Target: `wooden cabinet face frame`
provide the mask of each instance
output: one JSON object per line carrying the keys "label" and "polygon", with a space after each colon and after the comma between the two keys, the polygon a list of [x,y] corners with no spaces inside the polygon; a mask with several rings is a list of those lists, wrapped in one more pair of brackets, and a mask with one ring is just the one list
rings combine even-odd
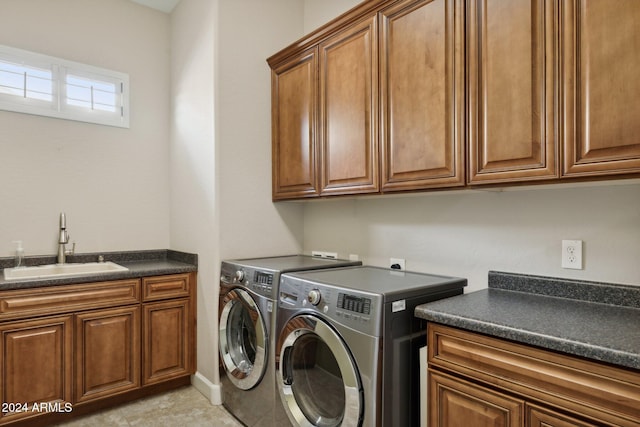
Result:
{"label": "wooden cabinet face frame", "polygon": [[523,181],[558,178],[556,113],[557,109],[557,29],[558,11],[557,2],[552,0],[523,0],[513,1],[491,0],[467,0],[467,76],[468,154],[469,184]]}
{"label": "wooden cabinet face frame", "polygon": [[383,192],[464,185],[465,174],[464,169],[464,90],[464,2],[460,0],[407,0],[395,4],[380,12],[380,82],[381,188]]}
{"label": "wooden cabinet face frame", "polygon": [[338,33],[319,45],[319,57],[320,123],[319,130],[321,195],[379,192],[378,156],[378,122],[377,27],[377,18],[373,16]]}
{"label": "wooden cabinet face frame", "polygon": [[561,5],[561,36],[562,62],[561,79],[562,99],[561,120],[564,144],[563,176],[635,173],[640,172],[640,81],[637,74],[640,67],[640,32],[637,28],[640,17],[640,9],[636,0],[620,0],[613,4],[604,0],[562,0]]}
{"label": "wooden cabinet face frame", "polygon": [[318,68],[317,59],[317,46],[295,56],[272,70],[271,76],[272,92],[272,194],[274,200],[319,196],[318,186],[317,108],[318,98],[317,76]]}

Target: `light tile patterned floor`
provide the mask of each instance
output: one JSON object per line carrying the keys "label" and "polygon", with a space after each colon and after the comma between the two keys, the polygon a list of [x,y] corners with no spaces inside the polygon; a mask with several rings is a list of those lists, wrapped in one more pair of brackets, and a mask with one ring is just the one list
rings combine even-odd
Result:
{"label": "light tile patterned floor", "polygon": [[192,386],[187,386],[162,394],[145,398],[73,420],[56,426],[61,427],[128,427],[132,426],[147,427],[242,427],[240,423],[228,413],[224,407],[211,405],[209,401]]}

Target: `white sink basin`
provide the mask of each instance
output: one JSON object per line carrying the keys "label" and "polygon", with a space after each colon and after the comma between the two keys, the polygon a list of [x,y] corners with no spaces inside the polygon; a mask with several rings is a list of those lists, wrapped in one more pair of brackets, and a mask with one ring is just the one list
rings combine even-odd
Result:
{"label": "white sink basin", "polygon": [[95,262],[91,263],[80,263],[56,264],[28,267],[8,268],[4,270],[4,276],[5,280],[33,279],[46,278],[53,278],[82,275],[86,275],[106,273],[128,271],[128,268],[122,266],[111,262],[104,262],[100,263]]}

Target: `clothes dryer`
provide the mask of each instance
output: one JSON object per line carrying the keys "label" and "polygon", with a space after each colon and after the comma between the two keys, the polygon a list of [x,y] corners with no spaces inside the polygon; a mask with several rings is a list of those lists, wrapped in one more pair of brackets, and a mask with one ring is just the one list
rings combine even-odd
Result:
{"label": "clothes dryer", "polygon": [[230,413],[248,427],[274,426],[276,422],[274,418],[274,409],[276,402],[275,373],[273,358],[275,354],[275,337],[273,333],[277,308],[276,299],[280,274],[286,272],[343,267],[362,264],[358,262],[320,258],[301,255],[223,261],[221,266],[219,316],[219,346],[223,403]]}
{"label": "clothes dryer", "polygon": [[314,272],[290,273],[281,276],[277,310],[276,381],[281,407],[293,426],[353,427],[370,426],[418,426],[420,418],[420,349],[426,345],[426,322],[414,316],[415,307],[420,304],[460,294],[466,284],[466,279],[401,271],[365,266]]}

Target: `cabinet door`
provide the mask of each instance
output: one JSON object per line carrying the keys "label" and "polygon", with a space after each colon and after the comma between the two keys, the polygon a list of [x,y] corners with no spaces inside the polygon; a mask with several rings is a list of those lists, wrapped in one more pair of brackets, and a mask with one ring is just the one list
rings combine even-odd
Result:
{"label": "cabinet door", "polygon": [[379,188],[377,129],[378,118],[377,111],[377,51],[376,20],[374,16],[339,33],[322,43],[319,48],[320,80],[321,195],[366,193],[377,192]]}
{"label": "cabinet door", "polygon": [[272,70],[272,188],[273,200],[318,196],[316,131],[317,123],[317,49],[314,48],[294,57],[285,63]]}
{"label": "cabinet door", "polygon": [[382,191],[407,190],[435,187],[464,185],[463,147],[464,133],[464,37],[463,18],[464,8],[461,0],[406,0],[381,12],[380,71]]}
{"label": "cabinet door", "polygon": [[557,2],[550,0],[468,0],[467,19],[468,43],[468,111],[469,184],[538,180],[557,177],[556,94],[554,87],[556,74]]}
{"label": "cabinet door", "polygon": [[429,399],[428,414],[430,427],[454,427],[463,426],[486,427],[519,427],[523,425],[524,401],[519,400],[508,396],[473,384],[466,381],[428,370],[428,391]]}
{"label": "cabinet door", "polygon": [[[72,337],[71,333],[72,316],[64,316],[4,324],[0,326],[2,336],[0,353],[1,367],[0,396],[2,396],[2,410],[0,414],[0,423],[5,423],[13,420],[41,414],[43,412],[33,410],[34,404],[52,404],[53,409],[58,405],[63,411],[66,403],[72,402]],[[20,404],[18,411],[13,412],[14,406],[5,407],[5,404]]]}
{"label": "cabinet door", "polygon": [[83,402],[137,388],[140,384],[140,310],[139,306],[93,311],[79,314],[75,316],[75,331],[76,343],[75,366],[76,402]]}
{"label": "cabinet door", "polygon": [[549,409],[527,404],[526,411],[527,427],[594,427],[603,424],[601,423],[592,423],[584,421],[562,414],[556,412]]}
{"label": "cabinet door", "polygon": [[143,381],[145,385],[160,382],[165,380],[190,374],[192,373],[192,363],[191,344],[192,340],[193,324],[191,317],[189,300],[183,299],[143,305]]}
{"label": "cabinet door", "polygon": [[637,0],[563,0],[561,45],[563,53],[562,66],[563,110],[564,144],[564,175],[571,176],[640,172],[640,80],[638,76],[640,65],[640,8]]}

